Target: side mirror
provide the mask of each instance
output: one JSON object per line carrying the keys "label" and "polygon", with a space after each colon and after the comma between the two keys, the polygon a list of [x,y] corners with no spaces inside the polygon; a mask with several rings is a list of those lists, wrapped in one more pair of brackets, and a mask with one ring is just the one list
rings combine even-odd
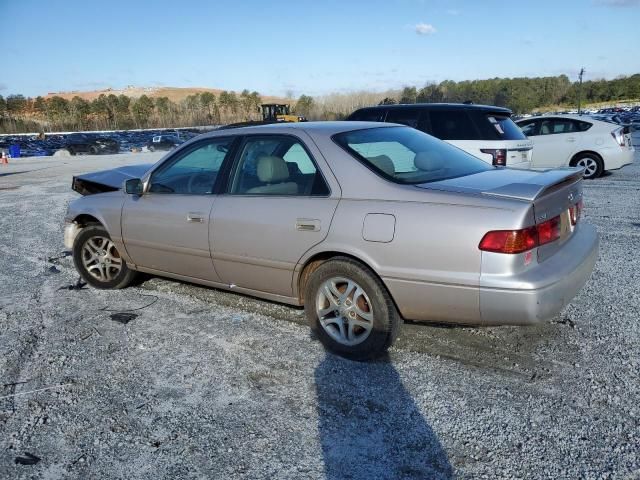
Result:
{"label": "side mirror", "polygon": [[134,179],[129,179],[125,181],[124,186],[125,193],[133,195],[143,195],[143,185],[142,180],[137,178],[132,178]]}

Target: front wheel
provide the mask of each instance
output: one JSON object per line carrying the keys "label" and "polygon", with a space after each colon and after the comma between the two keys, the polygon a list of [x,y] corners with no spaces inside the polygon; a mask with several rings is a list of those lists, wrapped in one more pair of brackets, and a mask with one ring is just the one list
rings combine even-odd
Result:
{"label": "front wheel", "polygon": [[311,274],[305,289],[305,313],[311,327],[326,348],[342,356],[356,360],[366,360],[380,356],[393,344],[399,332],[401,319],[387,290],[378,277],[365,266],[355,260],[340,257],[326,262]]}
{"label": "front wheel", "polygon": [[99,289],[118,289],[126,287],[134,281],[137,273],[128,268],[106,230],[101,225],[94,225],[83,228],[74,241],[73,252],[74,263],[81,277],[92,286]]}
{"label": "front wheel", "polygon": [[585,169],[583,178],[588,179],[593,179],[598,177],[602,174],[604,170],[604,166],[601,158],[595,155],[588,153],[583,153],[575,157],[571,162],[571,166],[581,167]]}

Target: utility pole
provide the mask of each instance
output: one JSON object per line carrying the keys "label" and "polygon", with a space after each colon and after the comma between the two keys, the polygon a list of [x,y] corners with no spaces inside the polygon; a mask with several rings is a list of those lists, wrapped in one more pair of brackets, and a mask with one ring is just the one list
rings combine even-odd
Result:
{"label": "utility pole", "polygon": [[583,75],[585,71],[584,67],[582,67],[579,74],[579,78],[578,99],[578,115],[582,114],[581,113],[581,91],[582,87]]}

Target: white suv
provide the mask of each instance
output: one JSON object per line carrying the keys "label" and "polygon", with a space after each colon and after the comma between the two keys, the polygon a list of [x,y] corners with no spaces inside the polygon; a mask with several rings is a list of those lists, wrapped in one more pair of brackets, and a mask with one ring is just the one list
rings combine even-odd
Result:
{"label": "white suv", "polygon": [[447,142],[493,165],[525,169],[530,168],[533,144],[522,132],[511,119],[511,111],[502,107],[468,104],[417,104],[383,105],[356,110],[345,120],[362,121],[372,121],[396,123],[410,126]]}
{"label": "white suv", "polygon": [[532,141],[535,147],[531,167],[543,169],[571,166],[579,166],[585,169],[584,178],[595,178],[601,175],[604,171],[618,169],[633,162],[634,152],[629,128],[604,121],[596,120],[587,116],[569,115],[548,116],[544,115],[520,120],[515,122]]}

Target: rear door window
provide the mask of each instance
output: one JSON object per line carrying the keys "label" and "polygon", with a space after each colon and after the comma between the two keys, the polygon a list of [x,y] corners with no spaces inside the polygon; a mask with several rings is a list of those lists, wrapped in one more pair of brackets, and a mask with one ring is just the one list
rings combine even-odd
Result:
{"label": "rear door window", "polygon": [[462,110],[433,110],[429,112],[431,128],[431,134],[440,139],[445,140],[476,140],[480,139],[480,135],[466,111]]}
{"label": "rear door window", "polygon": [[579,131],[578,122],[568,119],[548,119],[541,122],[540,130],[540,134],[543,135],[571,133]]}

